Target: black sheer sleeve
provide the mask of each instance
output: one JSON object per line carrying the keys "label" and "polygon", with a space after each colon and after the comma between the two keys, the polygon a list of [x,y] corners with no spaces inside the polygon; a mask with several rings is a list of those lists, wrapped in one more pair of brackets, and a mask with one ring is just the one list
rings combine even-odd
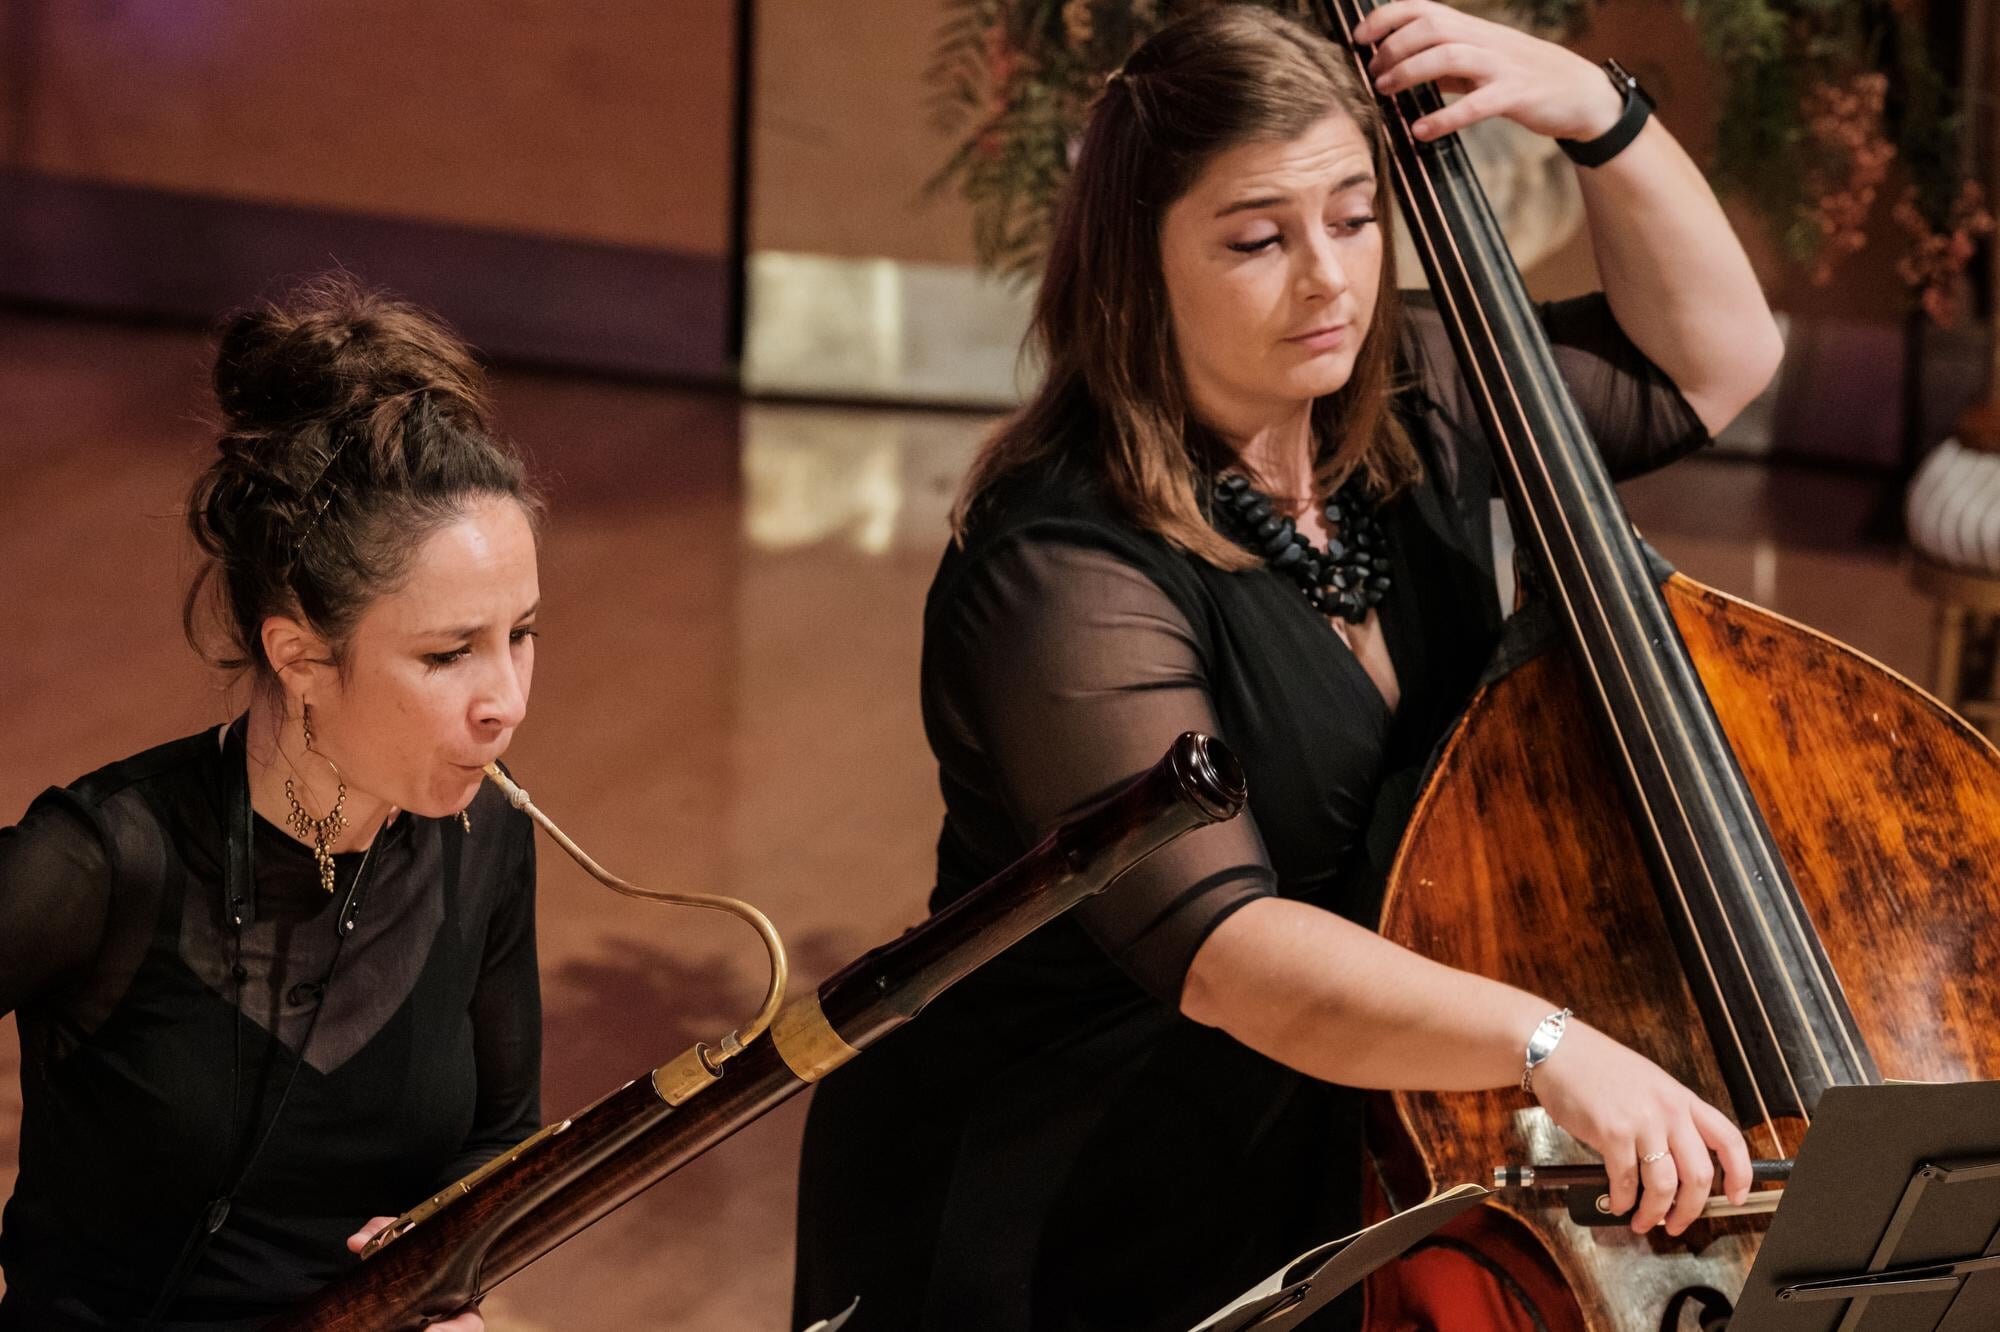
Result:
{"label": "black sheer sleeve", "polygon": [[[1571,392],[1614,480],[1627,480],[1665,465],[1710,443],[1710,433],[1669,376],[1646,356],[1620,328],[1602,292],[1536,306],[1553,347],[1558,369]],[[1427,293],[1408,294],[1409,324],[1416,338],[1421,389],[1466,432],[1484,437],[1472,394],[1452,352],[1444,321]]]}
{"label": "black sheer sleeve", "polygon": [[0,829],[0,1016],[15,1011],[61,978],[87,965],[94,957],[104,933],[111,902],[111,872],[98,831],[86,816],[58,794],[32,806],[19,825]]}
{"label": "black sheer sleeve", "polygon": [[[1164,592],[1139,569],[1102,550],[1064,542],[1017,537],[984,553],[978,568],[968,573],[948,614],[929,628],[927,689],[945,692],[966,744],[985,755],[998,794],[1024,843],[1036,841],[1061,819],[1154,764],[1181,731],[1219,732],[1198,646],[1184,617]],[[1152,857],[1103,895],[1080,906],[1075,916],[1101,947],[1148,991],[1176,1008],[1188,967],[1207,934],[1238,907],[1277,890],[1264,847],[1248,812],[1232,822],[1196,831]]]}
{"label": "black sheer sleeve", "polygon": [[541,1021],[535,914],[535,852],[532,823],[525,815],[509,814],[519,849],[509,858],[510,880],[489,921],[485,953],[471,1005],[477,1080],[475,1119],[461,1152],[437,1183],[441,1188],[526,1139],[540,1127]]}

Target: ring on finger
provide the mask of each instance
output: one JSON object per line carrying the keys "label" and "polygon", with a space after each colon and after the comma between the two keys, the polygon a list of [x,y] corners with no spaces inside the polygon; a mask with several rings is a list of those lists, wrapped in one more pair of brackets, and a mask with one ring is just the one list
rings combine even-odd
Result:
{"label": "ring on finger", "polygon": [[1640,1165],[1650,1165],[1668,1158],[1671,1152],[1664,1150],[1644,1154],[1640,1158]]}

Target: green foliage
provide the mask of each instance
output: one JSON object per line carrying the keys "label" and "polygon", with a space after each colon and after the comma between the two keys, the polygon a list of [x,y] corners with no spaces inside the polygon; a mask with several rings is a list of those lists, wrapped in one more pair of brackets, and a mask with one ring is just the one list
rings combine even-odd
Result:
{"label": "green foliage", "polygon": [[[933,124],[957,141],[949,158],[925,186],[929,195],[954,189],[974,205],[975,249],[983,266],[1017,278],[1031,277],[1038,269],[1055,202],[1068,169],[1070,149],[1109,73],[1157,28],[1214,0],[946,0],[947,12],[925,75]],[[1274,7],[1297,13],[1299,0],[1263,0]]]}
{"label": "green foliage", "polygon": [[[1809,264],[1846,225],[1841,207],[1827,205],[1858,173],[1845,137],[1807,119],[1815,89],[1845,86],[1874,70],[1889,79],[1875,138],[1886,139],[1915,193],[1912,201],[1929,226],[1945,230],[1963,185],[1957,166],[1957,122],[1945,83],[1927,57],[1923,35],[1904,0],[1682,0],[1716,75],[1721,100],[1716,155],[1708,167],[1719,188],[1746,200],[1768,221],[1794,258]],[[1217,0],[945,0],[947,10],[926,75],[934,123],[957,144],[926,188],[931,193],[955,190],[974,205],[977,253],[987,268],[1024,278],[1035,273],[1071,148],[1107,75],[1142,41],[1166,22]],[[1507,0],[1522,25],[1560,37],[1579,33],[1589,23],[1595,0]],[[1259,0],[1298,13],[1302,0]]]}

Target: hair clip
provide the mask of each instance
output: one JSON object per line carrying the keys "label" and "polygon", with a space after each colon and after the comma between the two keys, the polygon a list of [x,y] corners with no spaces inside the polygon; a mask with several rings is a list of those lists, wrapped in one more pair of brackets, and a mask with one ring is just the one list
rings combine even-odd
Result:
{"label": "hair clip", "polygon": [[[292,558],[296,561],[334,496],[334,489],[330,486],[310,518],[303,524],[294,543]],[[326,464],[308,487],[300,494],[302,500],[313,494],[325,482],[353,436],[352,432],[346,432],[331,453]]]}

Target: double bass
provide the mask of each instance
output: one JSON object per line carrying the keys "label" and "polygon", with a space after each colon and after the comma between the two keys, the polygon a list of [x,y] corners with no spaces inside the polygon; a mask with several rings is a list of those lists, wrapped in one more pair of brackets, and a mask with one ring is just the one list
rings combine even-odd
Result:
{"label": "double bass", "polygon": [[[1388,878],[1381,933],[1436,960],[1550,995],[1736,1117],[1756,1158],[1792,1158],[1826,1088],[1892,1080],[1961,1081],[2000,1077],[2000,750],[1908,681],[1829,637],[1673,573],[1663,578],[1633,529],[1563,381],[1498,225],[1456,136],[1420,143],[1407,126],[1443,103],[1430,85],[1381,99],[1396,195],[1492,447],[1518,548],[1559,643],[1479,690],[1435,759]],[[1442,1286],[1485,1306],[1429,1325],[1571,1332],[1650,1332],[1682,1326],[1683,1310],[1719,1327],[1753,1260],[1766,1218],[1701,1219],[1678,1238],[1576,1223],[1560,1204],[1506,1194],[1457,1224],[1441,1247],[1381,1273],[1369,1285],[1370,1332],[1425,1326]],[[1511,1091],[1474,1094],[1396,1093],[1374,1136],[1404,1141],[1377,1154],[1379,1188],[1388,1206],[1408,1205],[1434,1185],[1490,1178],[1496,1168],[1588,1159],[1526,1096]],[[1351,38],[1373,0],[1310,0],[1313,14],[1365,74],[1369,51]]]}

